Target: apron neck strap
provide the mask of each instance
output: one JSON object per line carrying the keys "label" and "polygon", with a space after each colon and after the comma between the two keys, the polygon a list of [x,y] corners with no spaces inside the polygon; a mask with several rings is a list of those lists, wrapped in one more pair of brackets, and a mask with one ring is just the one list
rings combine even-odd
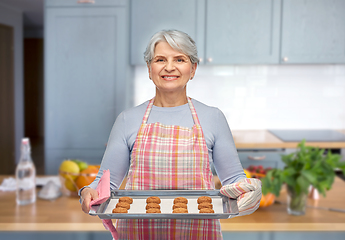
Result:
{"label": "apron neck strap", "polygon": [[[200,123],[195,109],[190,97],[187,97],[189,107],[191,111],[194,122],[194,124],[200,125]],[[150,113],[153,106],[153,103],[155,98],[153,98],[150,100],[145,113],[143,119],[142,123],[145,124],[146,124]]]}
{"label": "apron neck strap", "polygon": [[150,113],[152,108],[153,104],[155,98],[152,98],[149,102],[149,103],[145,112],[142,122],[144,124],[146,124]]}
{"label": "apron neck strap", "polygon": [[199,125],[200,125],[200,123],[195,109],[190,97],[187,97],[189,106],[191,111],[194,122],[194,124]]}

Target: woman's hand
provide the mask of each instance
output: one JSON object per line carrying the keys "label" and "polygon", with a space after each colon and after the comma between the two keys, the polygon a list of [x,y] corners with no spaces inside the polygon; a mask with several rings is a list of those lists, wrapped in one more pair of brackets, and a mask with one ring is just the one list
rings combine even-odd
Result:
{"label": "woman's hand", "polygon": [[90,203],[91,201],[96,199],[99,198],[97,190],[87,187],[83,189],[80,194],[81,204],[83,212],[87,213],[88,214],[90,210]]}
{"label": "woman's hand", "polygon": [[230,198],[237,199],[239,214],[238,216],[248,215],[256,211],[259,207],[262,194],[261,185],[261,180],[254,178],[245,178],[247,179],[242,179],[235,183],[224,186],[220,189],[220,193]]}

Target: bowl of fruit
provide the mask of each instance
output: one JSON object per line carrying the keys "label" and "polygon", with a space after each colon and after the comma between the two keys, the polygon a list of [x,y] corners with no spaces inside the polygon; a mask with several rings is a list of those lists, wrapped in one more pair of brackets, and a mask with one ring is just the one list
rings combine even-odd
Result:
{"label": "bowl of fruit", "polygon": [[[267,167],[269,168],[265,168],[261,165],[251,165],[246,169],[244,169],[245,172],[247,176],[247,178],[260,178],[258,179],[265,177],[267,172],[273,168]],[[260,203],[260,207],[265,207],[269,206],[273,204],[275,200],[275,195],[271,193],[269,193],[267,194],[262,196]]]}
{"label": "bowl of fruit", "polygon": [[62,193],[66,196],[78,196],[78,192],[81,188],[90,184],[93,182],[97,175],[100,167],[99,165],[91,165],[83,161],[75,159],[68,159],[63,161],[60,165],[59,170],[59,176],[61,184],[61,189]]}

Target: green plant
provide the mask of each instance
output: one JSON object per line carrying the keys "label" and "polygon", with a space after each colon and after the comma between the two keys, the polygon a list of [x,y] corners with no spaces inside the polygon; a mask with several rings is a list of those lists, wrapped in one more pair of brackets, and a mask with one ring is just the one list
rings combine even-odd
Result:
{"label": "green plant", "polygon": [[340,161],[341,156],[337,154],[332,154],[329,150],[327,154],[324,154],[325,150],[309,146],[305,146],[305,139],[298,144],[298,148],[296,152],[282,156],[282,160],[285,164],[284,169],[273,169],[266,173],[266,177],[262,178],[262,190],[264,195],[270,192],[277,196],[279,196],[282,185],[286,183],[288,190],[298,196],[303,193],[308,194],[310,184],[315,188],[324,196],[326,195],[326,190],[329,190],[332,186],[335,176],[335,169],[342,170],[345,175],[345,161]]}

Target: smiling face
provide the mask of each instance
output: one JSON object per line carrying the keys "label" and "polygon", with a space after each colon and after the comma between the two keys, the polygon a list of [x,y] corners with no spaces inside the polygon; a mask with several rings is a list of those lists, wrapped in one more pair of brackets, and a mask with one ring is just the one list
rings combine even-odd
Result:
{"label": "smiling face", "polygon": [[182,93],[186,94],[186,85],[190,79],[194,77],[195,71],[196,71],[197,63],[193,64],[191,63],[190,58],[186,55],[173,49],[167,42],[160,42],[155,46],[154,56],[151,62],[148,66],[149,76],[156,86],[156,91],[163,94],[168,93]]}

